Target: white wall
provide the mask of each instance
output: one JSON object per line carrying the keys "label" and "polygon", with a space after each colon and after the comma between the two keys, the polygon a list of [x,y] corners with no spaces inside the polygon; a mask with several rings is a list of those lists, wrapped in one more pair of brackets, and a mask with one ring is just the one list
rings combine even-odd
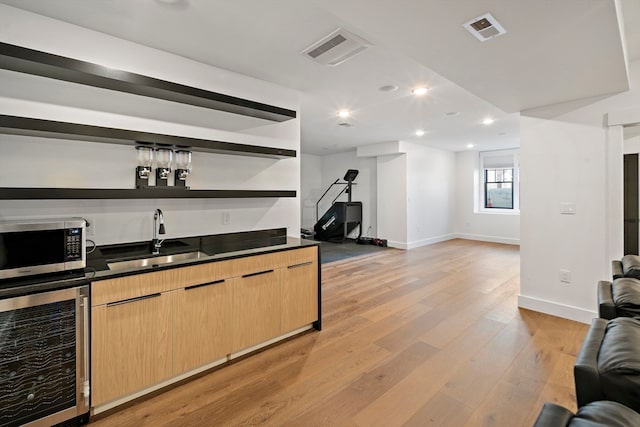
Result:
{"label": "white wall", "polygon": [[[608,261],[606,257],[606,163],[606,131],[600,127],[556,121],[522,117],[521,124],[521,274],[520,306],[587,322],[596,315],[596,281],[608,278]],[[575,215],[561,214],[561,203],[576,203]],[[559,275],[561,269],[571,271],[571,283],[561,283]]]}
{"label": "white wall", "polygon": [[407,222],[408,218],[407,193],[407,154],[397,154],[393,155],[377,156],[378,185],[377,192],[378,196],[377,203],[377,221],[378,238],[387,239],[389,246],[403,249],[407,249]]}
{"label": "white wall", "polygon": [[[360,170],[354,189],[354,200],[363,200],[365,234],[372,227],[371,235],[389,240],[389,244],[401,248],[411,248],[456,237],[468,239],[513,244],[520,244],[520,215],[479,213],[474,211],[474,200],[477,183],[477,152],[449,152],[402,141],[384,143],[360,146],[355,154],[350,152],[324,156],[302,155],[302,210],[303,224],[313,225],[315,217],[315,202],[324,190],[336,179],[341,179],[346,169],[356,167]],[[328,206],[322,205],[320,211],[321,215]],[[317,173],[321,163],[321,179]],[[333,198],[326,196],[327,203]]]}
{"label": "white wall", "polygon": [[[611,173],[608,167],[622,167],[622,152],[610,148],[619,142],[609,140],[605,125],[607,113],[640,107],[640,61],[636,61],[629,66],[631,90],[591,104],[551,120],[521,116],[521,290],[518,305],[551,314],[586,322],[597,315],[596,296],[596,281],[610,279],[610,256],[608,242],[622,242],[621,236],[610,233],[621,233],[622,227],[611,227],[609,219],[623,221],[617,215],[621,198],[612,195],[622,195],[622,173]],[[560,202],[576,202],[576,215],[560,215]],[[570,284],[560,284],[559,269],[571,270],[572,279]],[[612,154],[620,158],[609,159]],[[618,200],[613,207],[611,200]]]}
{"label": "white wall", "polygon": [[413,143],[406,143],[407,159],[407,248],[413,248],[453,238],[455,218],[455,192],[456,170],[455,153],[447,151],[436,149]]}
{"label": "white wall", "polygon": [[493,213],[477,212],[474,203],[478,189],[479,172],[478,151],[464,151],[456,153],[456,163],[455,196],[456,200],[455,223],[456,236],[460,238],[511,244],[520,244],[520,215],[508,213]]}
{"label": "white wall", "polygon": [[397,248],[408,249],[452,238],[454,233],[455,201],[454,193],[455,183],[455,153],[404,141],[392,141],[358,147],[357,156],[365,158],[375,157],[377,161],[377,236],[388,240],[388,245]]}
{"label": "white wall", "polygon": [[[152,99],[12,72],[0,71],[0,114],[6,114],[121,128],[300,150],[299,118],[278,124],[166,101]],[[168,238],[201,234],[211,234],[269,228],[286,227],[290,236],[300,235],[300,198],[266,199],[88,200],[0,201],[0,219],[57,216],[84,216],[93,220],[96,235],[91,238],[100,244],[150,239],[152,234],[152,215],[156,207],[164,210]],[[228,94],[299,111],[299,96],[296,92],[180,57],[0,4],[0,40],[6,42]],[[51,187],[134,188],[135,148],[128,146],[0,134],[0,187]],[[195,189],[292,190],[300,191],[300,157],[278,160],[193,152],[193,174],[188,179],[188,185]],[[222,212],[230,212],[230,224],[222,225]]]}
{"label": "white wall", "polygon": [[301,204],[301,226],[312,231],[315,223],[316,210],[315,209],[316,203],[324,191],[322,179],[322,156],[303,154],[301,157],[301,188],[300,192]]}

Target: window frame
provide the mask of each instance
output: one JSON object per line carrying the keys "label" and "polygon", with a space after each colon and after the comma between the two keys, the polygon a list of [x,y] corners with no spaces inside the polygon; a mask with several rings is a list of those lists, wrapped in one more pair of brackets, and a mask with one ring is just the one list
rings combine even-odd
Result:
{"label": "window frame", "polygon": [[[477,188],[476,211],[481,213],[500,214],[520,214],[520,172],[519,149],[507,149],[503,150],[482,151],[478,153]],[[487,183],[493,183],[493,181],[487,182],[487,170],[496,169],[512,169],[508,167],[485,167],[489,163],[488,159],[498,157],[506,157],[511,156],[510,166],[511,164],[513,171],[512,181],[501,181],[512,184],[512,208],[498,207],[486,207],[486,189]]]}

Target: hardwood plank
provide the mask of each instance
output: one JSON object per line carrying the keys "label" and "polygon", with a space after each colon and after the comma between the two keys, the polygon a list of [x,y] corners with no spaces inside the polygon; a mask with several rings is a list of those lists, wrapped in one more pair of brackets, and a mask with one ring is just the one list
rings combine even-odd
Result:
{"label": "hardwood plank", "polygon": [[400,381],[380,398],[372,402],[358,414],[354,418],[358,424],[369,426],[380,426],[401,425],[406,421],[437,393],[441,391],[451,376],[455,375],[460,366],[472,357],[477,347],[488,341],[500,331],[506,327],[502,323],[487,320],[481,320],[453,342],[445,349],[440,351],[425,363],[416,368],[411,375]]}
{"label": "hardwood plank", "polygon": [[451,426],[453,427],[463,425],[472,414],[473,410],[465,404],[447,396],[441,393],[438,393],[418,410],[407,422],[402,425],[405,427],[439,426]]}
{"label": "hardwood plank", "polygon": [[[410,374],[413,369],[427,360],[438,350],[424,343],[416,343],[384,362],[385,363],[365,373],[343,390],[333,395],[320,406],[302,414],[284,424],[285,426],[316,425],[325,425],[328,421],[333,425],[341,425],[343,420],[347,420],[370,402],[378,397],[399,380]],[[329,413],[326,408],[334,408]]]}
{"label": "hardwood plank", "polygon": [[535,394],[529,390],[521,388],[505,381],[501,381],[495,386],[491,392],[491,398],[487,398],[484,404],[475,411],[472,416],[464,426],[492,426],[528,427],[532,424],[526,424],[528,415],[527,411],[523,411],[522,408],[527,408],[531,401],[535,398]]}

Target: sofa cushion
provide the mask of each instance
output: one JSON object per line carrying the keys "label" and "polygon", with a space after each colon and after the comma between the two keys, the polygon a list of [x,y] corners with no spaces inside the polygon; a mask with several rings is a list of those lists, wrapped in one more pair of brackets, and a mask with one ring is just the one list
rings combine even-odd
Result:
{"label": "sofa cushion", "polygon": [[609,321],[602,342],[598,356],[598,371],[605,400],[613,400],[624,404],[635,410],[640,412],[640,320],[628,317],[619,317]]}
{"label": "sofa cushion", "polygon": [[622,269],[625,277],[631,277],[640,279],[640,256],[636,255],[626,255],[621,259]]}
{"label": "sofa cushion", "polygon": [[613,281],[611,292],[616,309],[618,315],[628,317],[640,316],[640,280],[632,278],[620,278]]}
{"label": "sofa cushion", "polygon": [[567,426],[570,427],[594,427],[598,426],[607,427],[623,427],[640,426],[640,414],[617,402],[607,401],[593,402],[580,408],[576,414]]}

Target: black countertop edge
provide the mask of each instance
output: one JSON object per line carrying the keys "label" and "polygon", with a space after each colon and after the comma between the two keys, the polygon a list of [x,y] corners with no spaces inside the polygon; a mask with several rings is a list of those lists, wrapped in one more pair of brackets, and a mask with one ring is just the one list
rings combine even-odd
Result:
{"label": "black countertop edge", "polygon": [[287,242],[283,244],[220,253],[208,256],[198,259],[179,261],[156,266],[140,267],[117,271],[105,270],[100,270],[90,271],[90,267],[85,268],[85,278],[90,281],[95,281],[159,271],[191,265],[196,265],[257,255],[262,254],[284,251],[306,247],[319,246],[319,243],[304,240],[299,238],[287,237]]}

